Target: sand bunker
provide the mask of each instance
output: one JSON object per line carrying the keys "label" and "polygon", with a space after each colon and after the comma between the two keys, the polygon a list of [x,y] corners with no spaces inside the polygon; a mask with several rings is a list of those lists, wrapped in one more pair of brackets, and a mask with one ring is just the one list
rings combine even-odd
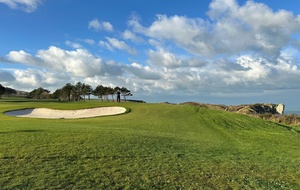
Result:
{"label": "sand bunker", "polygon": [[64,119],[81,118],[85,118],[102,116],[115,115],[123,113],[127,112],[126,111],[126,109],[122,107],[100,107],[98,108],[85,109],[75,110],[59,110],[43,108],[26,109],[10,111],[9,112],[5,112],[6,115],[18,117],[43,118],[56,119]]}

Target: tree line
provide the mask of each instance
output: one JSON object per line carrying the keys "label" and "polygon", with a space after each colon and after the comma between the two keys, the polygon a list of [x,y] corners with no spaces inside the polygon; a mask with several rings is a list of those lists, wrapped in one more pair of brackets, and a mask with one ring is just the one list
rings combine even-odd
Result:
{"label": "tree line", "polygon": [[52,93],[48,90],[41,87],[35,89],[28,93],[28,92],[19,91],[8,87],[5,87],[0,84],[0,99],[3,95],[8,96],[20,95],[28,97],[26,98],[41,99],[54,99],[70,101],[72,100],[79,101],[83,100],[84,102],[87,98],[89,101],[92,94],[97,97],[102,101],[110,101],[110,100],[114,101],[117,93],[119,90],[121,95],[126,102],[126,96],[132,96],[132,93],[127,88],[123,87],[115,87],[113,88],[108,86],[98,85],[94,90],[91,85],[86,84],[84,83],[78,82],[74,85],[68,83],[64,86],[62,88],[58,89]]}
{"label": "tree line", "polygon": [[5,87],[0,84],[0,97],[1,99],[3,95],[8,95],[6,96],[10,95],[14,95],[17,94],[17,91],[14,89],[7,87]]}
{"label": "tree line", "polygon": [[90,100],[91,95],[93,95],[97,97],[102,101],[106,100],[107,101],[111,101],[109,100],[115,101],[115,97],[118,91],[120,91],[120,93],[124,100],[125,102],[127,96],[132,96],[132,93],[127,88],[123,87],[118,87],[118,86],[113,88],[108,86],[98,85],[94,90],[91,85],[86,84],[84,83],[78,82],[74,85],[68,83],[64,86],[62,88],[58,89],[51,94],[49,90],[42,88],[42,87],[35,89],[29,93],[29,97],[31,98],[38,99],[55,99],[69,101],[73,100],[74,101],[86,101],[86,99]]}

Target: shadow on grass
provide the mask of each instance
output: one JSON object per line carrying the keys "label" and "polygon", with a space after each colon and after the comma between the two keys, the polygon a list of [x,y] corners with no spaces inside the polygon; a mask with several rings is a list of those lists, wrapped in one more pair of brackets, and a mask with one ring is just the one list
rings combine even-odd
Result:
{"label": "shadow on grass", "polygon": [[300,130],[297,129],[297,128],[290,126],[278,123],[274,122],[271,122],[281,127],[290,131],[295,132],[299,134],[300,134]]}
{"label": "shadow on grass", "polygon": [[0,134],[15,133],[31,133],[42,132],[45,130],[33,130],[27,129],[29,130],[23,130],[9,131],[4,131],[0,132]]}

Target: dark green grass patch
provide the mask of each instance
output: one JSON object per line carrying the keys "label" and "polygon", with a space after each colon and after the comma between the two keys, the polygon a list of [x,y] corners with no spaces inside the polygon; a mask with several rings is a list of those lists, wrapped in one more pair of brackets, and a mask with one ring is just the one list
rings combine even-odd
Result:
{"label": "dark green grass patch", "polygon": [[0,106],[0,113],[13,109],[33,107],[43,107],[59,109],[77,109],[101,106],[123,106],[131,109],[129,113],[116,116],[110,116],[85,119],[62,119],[58,120],[46,119],[20,118],[0,115],[0,189],[181,189],[300,189],[300,168],[299,134],[277,124],[243,115],[185,105],[153,104],[123,103],[77,102],[4,102]]}

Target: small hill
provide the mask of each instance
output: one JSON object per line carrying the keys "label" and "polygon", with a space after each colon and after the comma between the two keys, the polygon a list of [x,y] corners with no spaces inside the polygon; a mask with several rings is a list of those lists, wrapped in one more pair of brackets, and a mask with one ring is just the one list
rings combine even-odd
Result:
{"label": "small hill", "polygon": [[264,104],[266,103],[249,104],[239,105],[229,106],[217,104],[207,104],[192,102],[186,102],[181,104],[189,104],[198,106],[203,107],[205,107],[213,109],[228,111],[233,112],[247,114],[280,114],[277,109],[280,104],[274,104],[270,103]]}
{"label": "small hill", "polygon": [[282,123],[290,125],[300,125],[300,116],[294,114],[288,115],[284,115],[284,104],[264,103],[248,104],[238,105],[234,105],[228,106],[220,104],[208,104],[193,102],[185,102],[181,104],[187,104],[202,107],[218,110],[229,111],[227,112],[232,112],[249,115],[254,117],[258,117],[263,119],[270,120],[275,122]]}

